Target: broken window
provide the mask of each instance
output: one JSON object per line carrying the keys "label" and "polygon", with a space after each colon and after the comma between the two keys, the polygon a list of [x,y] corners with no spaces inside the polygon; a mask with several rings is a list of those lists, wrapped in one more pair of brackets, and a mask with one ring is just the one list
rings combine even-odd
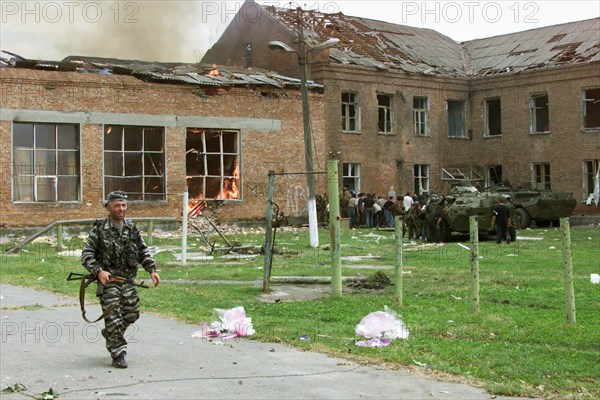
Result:
{"label": "broken window", "polygon": [[465,101],[459,101],[447,100],[448,124],[448,137],[465,137]]}
{"label": "broken window", "polygon": [[429,164],[414,164],[414,191],[417,195],[421,195],[429,192],[429,174],[430,168]]}
{"label": "broken window", "polygon": [[584,128],[600,128],[600,88],[584,90]]}
{"label": "broken window", "polygon": [[186,136],[186,171],[188,191],[190,200],[199,199],[240,199],[239,150],[239,131],[196,128],[188,128]]}
{"label": "broken window", "polygon": [[342,131],[347,132],[356,132],[360,131],[360,116],[359,99],[359,95],[356,93],[344,92],[346,93],[342,93],[342,108],[341,112],[342,116]]}
{"label": "broken window", "polygon": [[414,134],[419,135],[430,135],[428,120],[429,118],[429,112],[428,97],[413,97],[413,118]]}
{"label": "broken window", "polygon": [[159,201],[165,199],[165,178],[164,169],[165,162],[164,127],[106,125],[104,129],[104,186],[105,194],[117,190],[121,190],[127,193],[129,200]]}
{"label": "broken window", "polygon": [[70,124],[27,123],[14,122],[13,127],[13,138],[12,142],[13,154],[13,174],[12,178],[14,202],[80,202],[80,135],[78,125]]}
{"label": "broken window", "polygon": [[594,192],[595,188],[595,180],[597,177],[598,171],[600,168],[600,159],[595,160],[583,160],[584,176],[584,180],[583,184],[584,190],[584,199],[586,199]]}
{"label": "broken window", "polygon": [[501,101],[498,97],[493,99],[485,99],[485,129],[484,136],[498,136],[502,135],[501,122]]}
{"label": "broken window", "polygon": [[531,116],[531,133],[546,133],[550,132],[549,119],[549,102],[547,93],[546,94],[532,96],[530,100]]}
{"label": "broken window", "polygon": [[381,94],[377,94],[378,108],[378,129],[379,133],[389,134],[392,133],[393,109],[393,98],[391,95]]}
{"label": "broken window", "polygon": [[486,167],[485,186],[488,187],[501,184],[503,183],[502,172],[502,165],[494,165]]}
{"label": "broken window", "polygon": [[343,187],[347,187],[349,190],[353,190],[357,193],[360,192],[361,182],[360,176],[361,174],[361,164],[357,163],[343,163]]}
{"label": "broken window", "polygon": [[534,189],[539,190],[551,190],[551,186],[550,165],[549,163],[535,163],[532,165],[533,169]]}

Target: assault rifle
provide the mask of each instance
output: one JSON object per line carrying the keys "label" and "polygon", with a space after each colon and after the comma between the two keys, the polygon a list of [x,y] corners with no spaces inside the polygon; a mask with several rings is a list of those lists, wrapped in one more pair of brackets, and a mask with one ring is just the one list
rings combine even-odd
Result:
{"label": "assault rifle", "polygon": [[[110,306],[104,311],[100,317],[93,321],[90,321],[86,316],[85,305],[85,290],[92,282],[97,282],[96,296],[100,296],[103,294],[104,286],[98,279],[98,277],[92,274],[85,274],[72,272],[67,276],[67,281],[73,281],[77,280],[81,281],[79,294],[80,308],[82,312],[82,316],[85,321],[89,323],[94,323],[103,319],[111,313],[119,303],[116,303]],[[110,277],[109,284],[113,283],[118,284],[129,283],[135,286],[143,288],[150,288],[143,281],[139,283],[133,282],[128,282],[124,277]]]}

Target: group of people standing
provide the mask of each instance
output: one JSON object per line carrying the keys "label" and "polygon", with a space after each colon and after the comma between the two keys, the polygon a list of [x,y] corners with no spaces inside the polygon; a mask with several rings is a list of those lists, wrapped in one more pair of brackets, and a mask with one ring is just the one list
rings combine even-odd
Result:
{"label": "group of people standing", "polygon": [[350,228],[364,227],[369,228],[395,228],[395,216],[403,216],[403,237],[408,233],[408,239],[417,239],[439,241],[439,229],[443,215],[444,208],[440,205],[437,196],[430,199],[426,196],[419,197],[414,193],[407,192],[404,196],[397,196],[391,192],[386,196],[377,196],[372,193],[362,193],[356,194],[344,187],[344,191],[340,206],[343,216],[348,216]]}

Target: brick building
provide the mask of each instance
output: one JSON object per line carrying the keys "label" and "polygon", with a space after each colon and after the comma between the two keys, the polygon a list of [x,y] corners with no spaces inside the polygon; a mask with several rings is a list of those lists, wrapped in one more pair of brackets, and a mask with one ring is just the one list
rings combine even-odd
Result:
{"label": "brick building", "polygon": [[[161,64],[109,59],[69,57],[61,62],[42,62],[14,58],[3,58],[0,70],[0,159],[0,174],[3,183],[0,187],[0,226],[45,226],[53,221],[98,218],[105,216],[102,200],[109,191],[120,189],[128,192],[130,200],[130,217],[181,217],[183,192],[187,186],[190,199],[206,200],[215,217],[223,221],[265,219],[268,171],[295,172],[304,171],[302,113],[298,80],[257,70],[239,70],[208,65]],[[305,179],[300,174],[277,178],[276,194],[285,215],[300,215],[306,210]],[[321,85],[309,83],[316,148],[323,148],[323,106]],[[192,205],[205,205],[195,200]]]}
{"label": "brick building", "polygon": [[583,204],[593,190],[600,159],[600,18],[593,19],[460,43],[435,31],[344,15],[262,6],[247,0],[219,40],[206,54],[202,61],[245,67],[267,67],[290,76],[299,76],[297,55],[269,49],[268,43],[277,40],[298,48],[299,28],[309,48],[332,37],[341,40],[334,48],[309,52],[310,78],[324,85],[325,111],[325,153],[338,154],[343,184],[359,191],[387,194],[390,185],[398,192],[446,192],[456,180],[467,178],[481,187],[507,182],[516,187],[540,187],[573,193],[579,202],[574,214],[596,214],[600,209]]}

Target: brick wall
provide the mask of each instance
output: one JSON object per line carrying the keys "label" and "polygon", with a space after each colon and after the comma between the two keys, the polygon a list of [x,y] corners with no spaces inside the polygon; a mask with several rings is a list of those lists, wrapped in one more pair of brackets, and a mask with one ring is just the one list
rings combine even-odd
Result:
{"label": "brick wall", "polygon": [[[62,114],[93,112],[115,114],[191,117],[229,117],[233,120],[246,119],[267,119],[281,122],[281,130],[241,129],[241,160],[242,200],[210,202],[217,217],[223,220],[265,219],[267,174],[271,168],[277,172],[293,172],[304,171],[304,152],[301,103],[299,89],[257,88],[235,88],[208,96],[198,96],[200,87],[195,86],[146,83],[130,76],[88,74],[4,68],[0,70],[0,92],[3,109],[53,111]],[[57,220],[104,217],[103,199],[103,125],[84,119],[80,122],[81,145],[82,199],[78,204],[14,204],[11,197],[11,136],[12,122],[2,117],[0,124],[0,170],[2,181],[0,188],[0,226],[42,226]],[[185,167],[185,126],[166,126],[166,172],[167,200],[163,202],[130,202],[128,217],[180,217],[183,193],[186,184]],[[306,209],[306,181],[303,175],[291,175],[277,181],[277,201],[287,215],[303,214]],[[314,144],[318,154],[324,153],[322,95],[310,93]],[[318,179],[318,191],[324,191],[327,183],[322,179]],[[275,93],[275,97],[262,95],[266,92]],[[50,119],[44,122],[58,122]]]}

